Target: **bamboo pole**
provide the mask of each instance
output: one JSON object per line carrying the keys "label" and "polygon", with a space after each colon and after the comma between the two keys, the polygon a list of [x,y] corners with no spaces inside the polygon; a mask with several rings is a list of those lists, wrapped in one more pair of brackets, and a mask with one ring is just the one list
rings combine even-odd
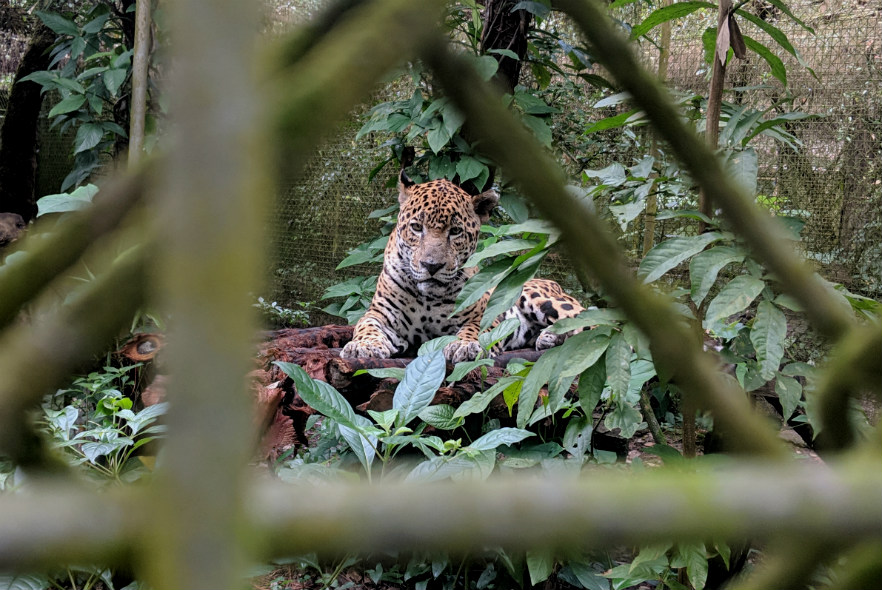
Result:
{"label": "bamboo pole", "polygon": [[150,502],[144,509],[152,515],[139,551],[148,585],[155,588],[219,589],[241,586],[242,573],[256,539],[242,513],[243,469],[253,449],[252,418],[246,381],[256,324],[249,294],[260,290],[263,248],[261,229],[272,188],[267,181],[264,97],[257,92],[256,53],[259,21],[257,4],[235,0],[181,0],[167,5],[176,59],[169,78],[172,150],[156,196],[160,231],[157,286],[160,304],[174,320],[168,339],[169,398],[173,402],[167,418],[169,429]]}
{"label": "bamboo pole", "polygon": [[151,45],[151,0],[136,0],[135,31],[134,53],[132,60],[132,97],[131,101],[128,164],[130,168],[140,161],[143,150],[147,109],[147,98],[149,63],[149,56]]}

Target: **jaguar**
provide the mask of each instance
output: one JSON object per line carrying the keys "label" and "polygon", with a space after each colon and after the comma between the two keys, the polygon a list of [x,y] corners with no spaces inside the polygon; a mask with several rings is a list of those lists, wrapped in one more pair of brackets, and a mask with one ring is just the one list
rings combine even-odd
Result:
{"label": "jaguar", "polygon": [[[341,353],[342,358],[387,358],[413,352],[423,342],[443,335],[456,335],[457,339],[445,347],[444,356],[452,363],[475,359],[482,349],[478,341],[481,321],[490,292],[471,306],[454,314],[455,302],[466,281],[477,272],[477,267],[463,267],[465,263],[476,250],[481,224],[486,222],[498,201],[498,194],[492,190],[473,196],[445,178],[417,184],[402,171],[398,183],[400,210],[397,223],[385,248],[383,267],[378,279],[376,291],[366,313],[356,324],[352,341],[345,345]],[[494,324],[514,317],[521,322],[517,330],[493,347],[491,353],[528,347],[546,349],[559,344],[578,330],[565,334],[553,334],[547,329],[558,320],[578,315],[584,308],[575,298],[569,295],[553,280],[533,279],[527,282],[515,304],[495,319]]]}

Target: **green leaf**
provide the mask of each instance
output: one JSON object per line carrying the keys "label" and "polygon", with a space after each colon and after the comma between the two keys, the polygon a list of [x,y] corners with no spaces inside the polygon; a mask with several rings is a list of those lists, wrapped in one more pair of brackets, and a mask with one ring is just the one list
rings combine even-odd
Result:
{"label": "green leaf", "polygon": [[487,167],[478,160],[470,156],[462,156],[456,165],[456,171],[461,183],[479,177]]}
{"label": "green leaf", "polygon": [[491,388],[483,392],[477,393],[460,405],[454,413],[454,417],[458,418],[467,416],[476,413],[483,412],[496,396],[502,391],[506,389],[513,384],[522,382],[521,377],[509,376],[500,378]]}
{"label": "green leaf", "polygon": [[443,430],[451,430],[462,425],[462,420],[455,416],[456,409],[447,404],[439,404],[437,405],[431,405],[423,409],[418,415],[420,419],[435,428]]}
{"label": "green leaf", "polygon": [[794,15],[789,8],[786,3],[781,0],[766,0],[771,4],[780,10],[788,16],[792,20],[806,30],[814,35],[815,33],[814,29],[806,24],[801,20]]}
{"label": "green leaf", "polygon": [[488,332],[484,332],[479,335],[479,343],[484,350],[489,350],[498,342],[514,333],[520,325],[520,321],[516,318],[509,318],[501,322],[495,326]]}
{"label": "green leaf", "polygon": [[766,380],[771,380],[777,373],[784,354],[785,341],[787,330],[787,322],[784,313],[770,301],[763,301],[758,304],[757,313],[750,334],[750,338],[756,351],[760,375]]}
{"label": "green leaf", "polygon": [[620,430],[620,436],[627,439],[632,437],[637,430],[646,427],[646,423],[642,421],[642,416],[641,412],[628,403],[623,400],[615,403],[615,407],[605,417],[604,424],[608,429],[612,430],[616,428]]}
{"label": "green leaf", "polygon": [[583,372],[579,379],[578,390],[579,399],[583,410],[590,415],[600,401],[606,380],[606,372],[605,363],[596,363]]}
{"label": "green leaf", "polygon": [[48,27],[54,32],[60,35],[66,35],[75,37],[79,35],[79,29],[73,21],[53,12],[35,11],[36,16]]}
{"label": "green leaf", "polygon": [[86,101],[86,97],[81,94],[72,94],[72,95],[62,100],[58,103],[49,111],[48,116],[51,118],[63,114],[78,110]]}
{"label": "green leaf", "polygon": [[638,270],[638,276],[642,276],[644,284],[655,281],[667,272],[686,260],[704,250],[709,244],[723,239],[723,235],[717,232],[708,232],[697,236],[683,237],[674,237],[653,247],[640,263]]}
{"label": "green leaf", "polygon": [[125,81],[128,75],[128,71],[125,69],[111,69],[104,73],[102,77],[105,86],[112,96],[116,96],[120,88]]}
{"label": "green leaf", "polygon": [[496,59],[487,55],[474,58],[473,64],[482,80],[489,81],[496,73],[499,65]]}
{"label": "green leaf", "polygon": [[559,375],[563,377],[574,376],[581,374],[588,368],[594,365],[606,351],[610,343],[610,332],[602,329],[581,332],[567,339],[562,346],[564,359]]}
{"label": "green leaf", "polygon": [[561,352],[563,347],[556,347],[546,351],[536,362],[532,367],[521,385],[518,400],[517,425],[520,429],[526,426],[537,402],[540,388],[548,383],[555,371],[557,364],[562,357]]}
{"label": "green leaf", "polygon": [[293,380],[297,393],[305,403],[318,412],[338,422],[338,424],[352,428],[356,427],[355,415],[351,406],[339,392],[327,383],[313,379],[299,366],[295,364],[276,360],[274,364]]}
{"label": "green leaf", "polygon": [[75,190],[70,193],[63,193],[44,196],[37,201],[38,211],[37,217],[48,214],[55,213],[62,213],[84,209],[90,205],[94,196],[99,191],[98,187],[92,184],[88,184]]}
{"label": "green leaf", "polygon": [[430,130],[427,135],[427,139],[429,146],[435,154],[438,154],[450,140],[451,136],[447,130],[443,125],[442,125]]}
{"label": "green leaf", "polygon": [[488,258],[507,253],[533,249],[537,246],[537,242],[533,240],[519,239],[511,239],[509,240],[501,240],[474,254],[462,265],[465,267],[471,267]]}
{"label": "green leaf", "polygon": [[797,56],[797,53],[784,32],[766,21],[740,8],[735,14],[742,18],[751,22],[765,32],[784,49],[795,57]]}
{"label": "green leaf", "polygon": [[351,427],[338,422],[338,426],[340,433],[360,462],[364,468],[370,480],[371,466],[376,454],[377,437],[372,435],[366,435],[359,431],[358,426],[364,427],[368,427],[372,426],[366,418],[359,415],[355,415],[356,426]]}
{"label": "green leaf", "polygon": [[729,151],[726,163],[727,172],[734,182],[741,188],[743,192],[752,197],[756,194],[757,190],[758,160],[757,154],[753,148],[745,148],[747,149],[733,150]]}
{"label": "green leaf", "polygon": [[755,52],[769,64],[772,75],[780,81],[786,88],[787,84],[787,76],[785,66],[781,59],[770,51],[767,47],[744,34],[743,37],[746,47]]}
{"label": "green leaf", "polygon": [[457,298],[457,303],[453,313],[461,311],[469,307],[483,297],[485,293],[496,286],[512,269],[512,265],[516,257],[510,256],[497,261],[482,269],[465,283]]}
{"label": "green leaf", "polygon": [[550,106],[541,98],[535,95],[525,92],[516,92],[514,96],[514,101],[521,109],[524,113],[534,115],[543,115],[561,112],[557,108]]}
{"label": "green leaf", "polygon": [[46,575],[26,574],[0,574],[0,587],[4,590],[42,590],[52,587],[50,583],[49,579]]}
{"label": "green leaf", "polygon": [[716,5],[708,2],[694,1],[688,1],[686,2],[678,2],[665,7],[660,8],[654,11],[643,21],[632,28],[630,36],[632,40],[637,39],[647,33],[655,27],[663,23],[674,19],[681,18],[703,8],[707,8],[716,10]]}
{"label": "green leaf", "polygon": [[716,297],[712,300],[708,307],[703,325],[706,330],[727,319],[727,318],[748,308],[754,299],[761,293],[765,286],[763,281],[747,275],[741,275],[729,281]]}
{"label": "green leaf", "polygon": [[424,409],[430,404],[445,375],[446,365],[443,352],[439,350],[417,358],[407,366],[404,378],[399,384],[395,391],[393,398],[393,408],[399,411],[397,426],[404,426],[414,419]]}
{"label": "green leaf", "polygon": [[481,329],[487,329],[498,316],[512,307],[522,291],[524,283],[535,276],[544,257],[544,253],[524,262],[517,270],[506,276],[499,283],[489,298],[481,323]]}
{"label": "green leaf", "polygon": [[534,586],[548,579],[553,572],[554,562],[553,554],[548,550],[530,550],[526,552],[526,558],[527,566],[530,578],[530,585]]}
{"label": "green leaf", "polygon": [[586,128],[585,133],[586,135],[597,132],[617,128],[622,127],[631,122],[632,117],[641,111],[636,110],[632,110],[596,121]]}
{"label": "green leaf", "polygon": [[744,260],[744,253],[738,248],[726,246],[717,246],[694,256],[690,261],[689,268],[691,287],[691,298],[699,307],[717,279],[718,273],[727,265],[734,262],[740,262]]}
{"label": "green leaf", "polygon": [[679,542],[677,545],[677,551],[680,557],[685,561],[685,565],[690,583],[695,590],[702,590],[707,582],[708,568],[707,555],[704,543],[700,541],[693,542]]}
{"label": "green leaf", "polygon": [[530,115],[524,115],[521,120],[543,146],[550,147],[552,140],[552,134],[551,129],[545,119]]}
{"label": "green leaf", "polygon": [[495,449],[501,445],[509,445],[514,444],[534,435],[535,434],[526,430],[515,428],[506,427],[490,431],[476,440],[468,446],[470,449],[482,451]]}
{"label": "green leaf", "polygon": [[802,386],[799,381],[789,376],[779,374],[776,380],[775,389],[782,407],[782,414],[785,422],[790,419],[797,407],[802,396]]}
{"label": "green leaf", "polygon": [[484,358],[483,359],[479,359],[457,363],[454,369],[446,380],[450,383],[454,383],[464,378],[467,373],[478,367],[485,366],[494,366],[494,359]]}
{"label": "green leaf", "polygon": [[563,318],[554,323],[549,329],[552,333],[559,334],[565,333],[574,329],[597,326],[617,326],[626,319],[626,315],[616,308],[602,308],[598,309],[589,309],[582,312],[574,318]]}
{"label": "green leaf", "polygon": [[93,148],[99,144],[102,139],[104,134],[104,130],[99,124],[93,123],[85,123],[78,128],[75,140],[75,148],[74,153],[77,154]]}
{"label": "green leaf", "polygon": [[632,351],[624,336],[621,332],[615,332],[609,342],[606,352],[606,369],[607,381],[611,390],[611,397],[618,399],[624,397],[627,393],[630,381],[630,367]]}

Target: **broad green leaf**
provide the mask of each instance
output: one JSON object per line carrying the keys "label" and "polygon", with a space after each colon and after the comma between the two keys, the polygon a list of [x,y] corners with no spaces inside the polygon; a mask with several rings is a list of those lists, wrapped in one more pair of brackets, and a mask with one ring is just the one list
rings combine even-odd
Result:
{"label": "broad green leaf", "polygon": [[757,191],[758,158],[754,148],[747,148],[738,150],[731,150],[728,155],[726,162],[726,166],[727,172],[734,182],[741,188],[743,192],[752,197]]}
{"label": "broad green leaf", "polygon": [[58,115],[69,113],[77,110],[86,102],[86,97],[81,94],[72,94],[72,95],[62,100],[53,107],[48,113],[48,117],[52,118]]}
{"label": "broad green leaf", "polygon": [[541,115],[561,112],[557,108],[550,106],[543,100],[539,97],[526,92],[516,92],[514,96],[514,101],[526,114]]}
{"label": "broad green leaf", "polygon": [[485,164],[470,156],[462,156],[456,165],[456,171],[461,183],[479,177],[483,171],[487,168]]}
{"label": "broad green leaf", "polygon": [[522,381],[521,377],[511,376],[501,377],[491,388],[483,392],[477,393],[460,405],[455,411],[453,415],[456,418],[464,417],[476,413],[483,412],[493,399],[501,392],[514,383],[518,383]]}
{"label": "broad green leaf", "polygon": [[535,276],[545,255],[544,252],[524,262],[517,270],[503,278],[489,298],[481,323],[481,329],[487,329],[497,317],[512,307],[521,294],[524,283]]}
{"label": "broad green leaf", "polygon": [[473,64],[481,78],[486,81],[490,80],[496,73],[498,69],[498,62],[491,56],[485,56],[487,55],[474,58]]}
{"label": "broad green leaf", "polygon": [[637,110],[632,110],[596,121],[586,128],[585,135],[601,131],[622,127],[631,122],[632,117],[641,112]]}
{"label": "broad green leaf", "polygon": [[533,240],[519,239],[510,239],[508,240],[501,240],[474,254],[462,265],[466,267],[476,266],[481,261],[498,255],[525,250],[529,250],[537,246],[537,242]]}
{"label": "broad green leaf", "polygon": [[443,125],[439,125],[437,128],[429,130],[426,136],[429,146],[435,154],[439,153],[450,140],[451,136],[447,130]]}
{"label": "broad green leaf", "polygon": [[527,550],[526,557],[527,566],[530,578],[530,585],[534,586],[544,581],[550,577],[553,571],[554,565],[554,558],[552,553],[546,549],[538,550]]}
{"label": "broad green leaf", "polygon": [[756,351],[760,375],[767,380],[771,380],[777,372],[784,354],[785,342],[787,331],[787,322],[784,313],[771,302],[763,301],[758,304],[756,316],[750,334],[750,338]]}
{"label": "broad green leaf", "polygon": [[484,358],[483,359],[479,359],[457,363],[454,369],[446,379],[450,383],[454,383],[464,378],[466,374],[476,368],[484,366],[494,366],[494,359]]}
{"label": "broad green leaf", "polygon": [[520,326],[520,321],[516,318],[510,318],[501,322],[495,326],[488,332],[484,332],[479,335],[479,343],[484,350],[489,350],[498,342],[506,338],[515,332]]}
{"label": "broad green leaf", "polygon": [[610,430],[618,428],[620,431],[620,436],[626,439],[632,437],[637,430],[646,427],[646,423],[642,421],[642,415],[640,411],[635,408],[630,404],[623,401],[615,402],[615,407],[607,414],[603,424]]}
{"label": "broad green leaf", "polygon": [[518,399],[517,426],[523,429],[528,423],[529,419],[533,413],[541,387],[549,382],[552,376],[556,374],[558,363],[562,358],[562,347],[556,347],[546,351],[532,367],[522,384]]}
{"label": "broad green leaf", "polygon": [[779,373],[775,385],[775,390],[781,404],[783,417],[785,422],[790,419],[795,411],[802,396],[802,386],[796,379]]}
{"label": "broad green leaf", "polygon": [[786,89],[787,86],[787,77],[785,65],[780,58],[770,51],[767,47],[744,34],[743,37],[746,47],[756,53],[767,62],[770,67],[771,74],[783,84]]}
{"label": "broad green leaf", "polygon": [[77,154],[93,148],[99,144],[104,134],[104,130],[99,124],[93,123],[84,123],[78,129],[75,140],[75,148],[74,153]]}
{"label": "broad green leaf", "polygon": [[682,542],[677,543],[677,550],[680,556],[684,561],[690,583],[695,590],[702,590],[707,582],[708,568],[707,555],[704,543],[700,541]]}
{"label": "broad green leaf", "polygon": [[562,442],[564,449],[575,457],[579,458],[583,457],[586,451],[590,446],[593,429],[593,419],[589,416],[582,416],[584,417],[572,418],[567,425]]}
{"label": "broad green leaf", "polygon": [[691,286],[691,298],[699,307],[716,280],[720,270],[731,263],[743,261],[745,255],[739,248],[724,246],[716,246],[693,257],[690,261],[689,267]]}
{"label": "broad green leaf", "polygon": [[707,309],[703,326],[706,330],[735,314],[745,310],[762,291],[766,287],[764,282],[748,275],[741,275],[731,280],[710,303]]}
{"label": "broad green leaf", "polygon": [[716,5],[708,2],[694,1],[688,1],[686,2],[679,2],[655,10],[643,21],[632,28],[630,36],[632,40],[641,37],[660,24],[672,20],[683,17],[703,8],[707,8],[716,10]]}
{"label": "broad green leaf", "polygon": [[66,35],[75,37],[79,35],[79,30],[77,26],[73,21],[53,12],[35,11],[36,16],[48,27],[54,32],[60,35]]}
{"label": "broad green leaf", "polygon": [[539,142],[546,147],[551,147],[552,135],[551,129],[545,119],[531,115],[524,115],[521,119],[524,124],[528,127]]}
{"label": "broad green leaf", "polygon": [[443,480],[465,472],[473,470],[475,466],[474,462],[464,455],[460,454],[453,457],[443,456],[438,456],[419,464],[411,470],[405,478],[404,482],[430,482]]}
{"label": "broad green leaf", "polygon": [[359,415],[355,415],[356,426],[351,427],[338,422],[338,427],[341,435],[347,443],[350,448],[359,460],[368,475],[368,479],[370,479],[371,466],[376,454],[377,437],[372,435],[366,435],[361,432],[358,427],[367,427],[372,426],[366,418]]}
{"label": "broad green leaf", "polygon": [[564,360],[559,375],[562,377],[575,376],[580,374],[597,362],[605,352],[610,342],[610,334],[608,330],[598,329],[581,332],[567,339],[562,346]]}
{"label": "broad green leaf", "polygon": [[499,445],[509,445],[514,444],[535,435],[528,431],[516,428],[505,427],[490,431],[476,440],[468,446],[473,450],[483,451],[496,449]]}
{"label": "broad green leaf", "polygon": [[423,356],[436,351],[442,351],[448,344],[457,340],[456,335],[448,335],[446,336],[440,336],[425,342],[419,347],[417,356]]}
{"label": "broad green leaf", "polygon": [[616,106],[631,100],[631,94],[628,92],[619,92],[606,97],[598,101],[591,106],[594,108],[603,108],[612,106]]}
{"label": "broad green leaf", "polygon": [[463,421],[455,416],[455,409],[451,406],[447,404],[439,404],[437,405],[431,405],[425,408],[419,413],[418,417],[423,421],[437,429],[446,430],[451,430],[461,425]]}
{"label": "broad green leaf", "polygon": [[627,393],[630,381],[630,366],[632,354],[631,348],[621,332],[615,332],[610,340],[606,353],[606,369],[607,381],[611,390],[611,397],[617,400],[622,399]]}
{"label": "broad green leaf", "polygon": [[293,380],[297,392],[306,404],[320,413],[334,420],[341,425],[355,428],[356,424],[354,411],[351,406],[343,396],[327,383],[313,379],[299,366],[295,364],[276,360],[273,364],[278,367]]}
{"label": "broad green leaf", "polygon": [[55,213],[62,213],[84,209],[90,205],[94,196],[99,191],[98,187],[92,184],[88,184],[75,190],[70,193],[64,193],[44,196],[37,201],[38,209],[37,217],[48,214]]}
{"label": "broad green leaf", "polygon": [[801,20],[794,15],[789,8],[786,3],[781,0],[766,0],[771,4],[780,10],[788,16],[792,20],[806,30],[814,35],[815,33],[814,29],[806,24]]}
{"label": "broad green leaf", "polygon": [[445,375],[446,365],[443,352],[439,350],[424,356],[418,357],[408,365],[403,379],[396,388],[393,398],[393,408],[399,411],[397,426],[404,426],[414,419],[425,408],[430,404]]}
{"label": "broad green leaf", "polygon": [[112,96],[116,96],[120,88],[127,78],[128,72],[126,69],[111,69],[103,74],[102,78],[105,86]]}
{"label": "broad green leaf", "polygon": [[466,282],[457,298],[457,303],[453,313],[458,312],[469,307],[479,300],[485,293],[496,286],[512,269],[512,265],[517,257],[513,256],[509,256],[494,262],[480,271]]}
{"label": "broad green leaf", "polygon": [[367,412],[377,425],[388,431],[392,428],[398,415],[398,410],[392,409],[380,412],[369,410]]}
{"label": "broad green leaf", "polygon": [[797,52],[783,31],[753,14],[740,8],[735,14],[751,22],[769,35],[780,46],[795,57],[797,56]]}
{"label": "broad green leaf", "polygon": [[619,163],[614,163],[605,168],[598,170],[587,169],[583,171],[583,175],[589,178],[596,178],[604,185],[610,187],[620,186],[627,181],[627,173],[625,168]]}
{"label": "broad green leaf", "polygon": [[4,590],[42,590],[52,587],[49,579],[46,575],[26,574],[0,574],[0,587]]}
{"label": "broad green leaf", "polygon": [[601,398],[606,380],[606,372],[605,363],[596,363],[583,372],[579,379],[578,392],[580,404],[585,412],[590,415],[595,409]]}
{"label": "broad green leaf", "polygon": [[549,14],[551,10],[547,4],[539,1],[531,0],[523,0],[514,5],[510,10],[510,12],[514,12],[518,10],[524,10],[534,15],[539,19],[543,19]]}
{"label": "broad green leaf", "polygon": [[643,283],[651,283],[686,260],[702,251],[710,244],[723,238],[722,234],[715,232],[708,232],[697,236],[685,237],[675,237],[658,244],[651,249],[640,263],[638,270],[638,276],[643,276]]}
{"label": "broad green leaf", "polygon": [[587,309],[574,318],[564,318],[556,322],[548,329],[553,333],[559,334],[568,332],[574,329],[587,327],[600,326],[616,326],[626,319],[625,314],[614,308],[597,308],[593,309]]}

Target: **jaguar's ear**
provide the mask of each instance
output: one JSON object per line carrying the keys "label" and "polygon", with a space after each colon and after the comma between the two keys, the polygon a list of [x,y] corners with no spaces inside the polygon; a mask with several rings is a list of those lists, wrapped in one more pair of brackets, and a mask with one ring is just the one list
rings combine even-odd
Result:
{"label": "jaguar's ear", "polygon": [[489,218],[492,211],[496,206],[500,197],[495,190],[491,189],[472,197],[473,201],[474,209],[480,219],[481,223],[485,223]]}
{"label": "jaguar's ear", "polygon": [[410,188],[417,184],[407,176],[403,169],[400,171],[398,184],[399,194],[398,198],[400,205],[404,205],[410,196]]}

